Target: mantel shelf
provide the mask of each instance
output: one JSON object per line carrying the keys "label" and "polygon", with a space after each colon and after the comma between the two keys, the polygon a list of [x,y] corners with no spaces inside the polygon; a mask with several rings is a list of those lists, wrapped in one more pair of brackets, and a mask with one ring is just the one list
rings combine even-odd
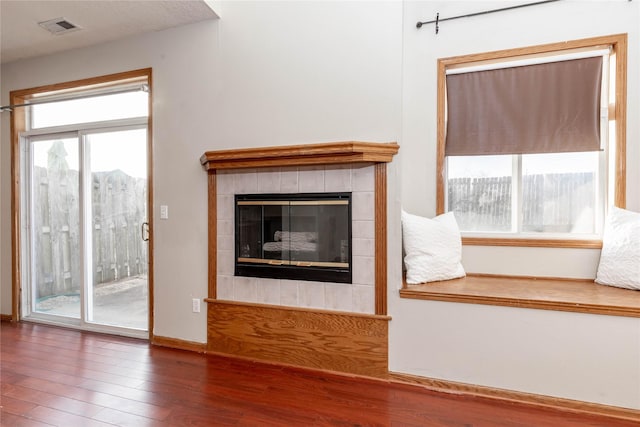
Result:
{"label": "mantel shelf", "polygon": [[393,157],[398,151],[399,147],[397,143],[377,143],[349,141],[351,142],[342,142],[256,148],[208,151],[203,154],[200,160],[207,171],[226,169],[234,169],[268,167],[314,165],[322,164],[326,165],[350,163],[387,163],[392,161]]}

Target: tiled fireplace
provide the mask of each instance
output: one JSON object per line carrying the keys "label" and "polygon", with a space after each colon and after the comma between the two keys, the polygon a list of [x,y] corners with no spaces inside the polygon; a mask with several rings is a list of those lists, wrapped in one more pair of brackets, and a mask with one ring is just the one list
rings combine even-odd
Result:
{"label": "tiled fireplace", "polygon": [[375,313],[374,234],[374,165],[365,163],[334,166],[307,166],[251,169],[217,172],[218,267],[217,278],[218,299],[245,302],[367,313]]}
{"label": "tiled fireplace", "polygon": [[208,239],[209,267],[207,309],[207,352],[312,368],[383,377],[388,374],[387,259],[386,233],[387,211],[387,166],[400,147],[395,143],[336,142],[329,143],[212,151],[206,152],[200,159],[208,176]]}

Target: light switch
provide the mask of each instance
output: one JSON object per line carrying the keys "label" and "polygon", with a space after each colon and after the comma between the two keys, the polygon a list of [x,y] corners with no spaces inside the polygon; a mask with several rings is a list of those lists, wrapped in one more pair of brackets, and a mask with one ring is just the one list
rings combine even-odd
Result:
{"label": "light switch", "polygon": [[168,209],[168,205],[160,205],[160,219],[168,219],[169,213]]}

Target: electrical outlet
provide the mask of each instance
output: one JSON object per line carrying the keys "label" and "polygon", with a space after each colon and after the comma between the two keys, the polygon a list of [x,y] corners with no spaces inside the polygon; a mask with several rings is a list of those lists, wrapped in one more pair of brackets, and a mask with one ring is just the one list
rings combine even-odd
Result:
{"label": "electrical outlet", "polygon": [[192,301],[192,312],[195,313],[199,313],[200,311],[200,301],[198,298],[194,298]]}
{"label": "electrical outlet", "polygon": [[160,205],[160,219],[168,219],[169,214],[168,209],[168,205]]}

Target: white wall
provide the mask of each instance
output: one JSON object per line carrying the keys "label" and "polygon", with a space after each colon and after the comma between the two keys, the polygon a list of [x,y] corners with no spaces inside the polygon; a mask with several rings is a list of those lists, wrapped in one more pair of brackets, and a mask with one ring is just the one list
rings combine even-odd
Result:
{"label": "white wall", "polygon": [[[8,103],[8,91],[146,67],[153,67],[154,206],[156,217],[153,225],[155,244],[155,335],[206,342],[206,315],[191,313],[191,299],[207,297],[207,178],[198,160],[204,151],[243,147],[354,140],[387,142],[399,140],[401,128],[401,3],[386,2],[219,2],[216,9],[223,18],[219,21],[205,22],[55,55],[2,65],[2,104]],[[10,236],[10,148],[8,118],[3,114],[0,159],[2,236]],[[10,240],[4,238],[0,244],[2,264],[0,313],[11,313]],[[158,220],[160,204],[169,205],[170,219]]]}
{"label": "white wall", "polygon": [[[8,103],[8,91],[153,66],[154,126],[154,182],[155,210],[161,204],[170,204],[171,219],[154,223],[156,276],[155,291],[155,317],[157,334],[197,341],[204,341],[204,313],[194,315],[187,309],[192,297],[204,297],[206,286],[206,177],[197,159],[209,146],[207,137],[211,129],[211,118],[219,107],[215,104],[217,86],[205,83],[219,81],[218,25],[216,20],[83,49],[3,65],[2,103]],[[2,126],[2,203],[9,198],[9,129]],[[2,313],[10,313],[10,269],[2,269]],[[2,261],[9,259],[10,243],[2,240]],[[3,221],[3,235],[9,235],[9,223]],[[3,220],[9,216],[8,210],[3,204]]]}
{"label": "white wall", "polygon": [[[389,309],[391,315],[390,370],[430,377],[640,409],[640,319],[453,303],[400,299],[396,290],[400,284],[398,271],[392,271],[390,276]],[[438,11],[441,18],[506,6],[504,2],[405,2],[403,34],[403,136],[402,140],[401,203],[408,211],[432,216],[435,212],[436,127],[436,64],[438,58],[620,33],[629,34],[627,158],[627,208],[640,212],[640,198],[636,184],[640,178],[640,123],[636,119],[640,113],[639,80],[640,71],[639,6],[637,2],[613,1],[563,2],[441,23],[439,35],[435,35],[433,25],[416,30],[415,22],[434,19]],[[468,247],[463,252],[463,264],[468,272],[579,277],[594,277],[600,251],[592,250]],[[397,221],[390,232],[397,236],[400,231]],[[399,260],[393,260],[390,269],[399,269]]]}

